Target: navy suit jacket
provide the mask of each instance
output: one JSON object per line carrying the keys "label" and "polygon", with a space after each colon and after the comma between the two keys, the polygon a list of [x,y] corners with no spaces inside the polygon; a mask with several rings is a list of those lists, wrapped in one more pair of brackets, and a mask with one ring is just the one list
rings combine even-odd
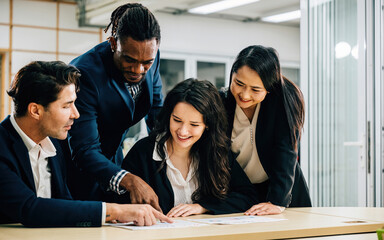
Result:
{"label": "navy suit jacket", "polygon": [[[153,160],[153,154],[155,142],[151,137],[146,137],[135,144],[129,152],[123,162],[122,166],[123,168],[140,177],[150,185],[158,196],[161,209],[164,213],[168,213],[174,206],[174,195],[171,184],[166,174],[167,165],[165,165],[159,172],[158,170],[162,162]],[[255,194],[251,194],[254,191],[251,183],[246,175],[234,158],[229,157],[230,173],[231,178],[230,183],[230,190],[225,199],[221,200],[213,197],[203,196],[197,203],[207,209],[213,214],[223,214],[241,212],[248,210],[256,200],[254,198]],[[129,198],[128,195],[125,199]],[[124,199],[124,196],[120,196]]]}
{"label": "navy suit jacket", "polygon": [[140,98],[135,102],[127,89],[123,75],[114,65],[112,52],[109,42],[103,42],[84,54],[73,60],[71,64],[77,67],[81,72],[80,87],[75,104],[79,111],[81,117],[75,121],[70,133],[70,146],[72,150],[73,162],[69,163],[69,179],[68,183],[72,194],[75,199],[90,200],[103,200],[108,201],[112,193],[107,191],[111,178],[119,171],[123,159],[122,148],[122,142],[129,128],[145,117],[148,127],[152,128],[154,120],[163,103],[161,90],[162,86],[159,70],[160,57],[158,53],[152,66],[146,74]]}
{"label": "navy suit jacket", "polygon": [[36,191],[28,151],[23,141],[12,125],[9,116],[0,124],[0,223],[21,223],[26,226],[39,227],[82,226],[101,226],[102,202],[91,202],[73,201],[65,183],[65,163],[59,143],[55,139],[51,139],[57,151],[57,155],[48,159],[48,163],[51,170],[51,187],[52,199],[40,198],[36,196]]}
{"label": "navy suit jacket", "polygon": [[[276,89],[267,94],[261,105],[256,126],[256,139],[255,143],[261,163],[269,179],[267,182],[267,190],[265,194],[259,192],[257,197],[261,202],[269,201],[275,205],[287,207],[311,207],[311,202],[307,185],[297,159],[297,153],[293,147],[290,135],[291,130],[289,129],[288,122],[283,103],[281,89]],[[226,108],[229,126],[227,134],[230,139],[232,133],[236,102],[234,98],[229,98],[228,90],[220,92]]]}

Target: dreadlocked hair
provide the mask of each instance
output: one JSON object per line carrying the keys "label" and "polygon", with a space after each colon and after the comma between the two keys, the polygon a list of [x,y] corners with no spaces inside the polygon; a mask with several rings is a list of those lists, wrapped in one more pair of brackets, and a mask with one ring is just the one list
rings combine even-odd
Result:
{"label": "dreadlocked hair", "polygon": [[142,5],[138,3],[128,3],[120,6],[112,12],[110,22],[104,30],[106,33],[111,26],[111,37],[117,38],[123,38],[132,37],[134,40],[139,41],[149,40],[155,38],[159,44],[161,36],[160,33],[160,27],[156,19],[152,13],[148,9]]}

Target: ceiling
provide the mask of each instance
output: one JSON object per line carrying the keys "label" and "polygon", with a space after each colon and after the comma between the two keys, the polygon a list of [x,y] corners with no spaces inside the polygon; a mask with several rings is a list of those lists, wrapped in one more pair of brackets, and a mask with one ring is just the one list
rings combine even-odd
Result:
{"label": "ceiling", "polygon": [[[214,13],[199,16],[203,17],[229,19],[230,20],[246,22],[262,22],[261,18],[264,17],[276,14],[300,9],[300,0],[260,0],[260,1],[229,9]],[[113,10],[128,2],[125,0],[77,0],[79,8],[80,18],[80,23],[85,26],[105,26],[105,24],[109,22],[109,17]],[[129,2],[137,2],[142,4],[152,11],[154,13],[159,12],[171,14],[176,14],[193,15],[186,10],[199,6],[219,1],[220,0],[136,0],[132,0]],[[299,26],[300,18],[286,22],[276,23],[274,24],[293,26]]]}

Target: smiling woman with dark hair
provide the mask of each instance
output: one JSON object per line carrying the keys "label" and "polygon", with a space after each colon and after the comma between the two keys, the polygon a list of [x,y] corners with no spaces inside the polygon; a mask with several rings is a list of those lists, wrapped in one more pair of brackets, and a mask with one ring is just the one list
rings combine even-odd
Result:
{"label": "smiling woman with dark hair", "polygon": [[250,208],[252,201],[252,186],[243,171],[235,160],[228,160],[229,146],[229,140],[226,136],[227,122],[225,116],[225,111],[218,92],[210,82],[193,79],[189,79],[176,85],[168,94],[165,100],[164,105],[158,117],[156,127],[150,136],[136,143],[123,161],[122,167],[130,172],[139,176],[151,186],[159,197],[159,202],[163,212],[167,212],[170,217],[185,216],[209,212],[214,214],[240,212]]}
{"label": "smiling woman with dark hair", "polygon": [[297,148],[304,122],[304,102],[302,94],[298,87],[282,75],[278,55],[275,49],[257,45],[244,48],[238,55],[232,67],[229,88],[221,93],[226,108],[229,125],[227,136],[231,138],[231,150],[237,155],[236,159],[242,167],[256,190],[259,201],[245,213],[251,215],[280,214],[286,207],[310,207],[311,203],[307,185],[297,159],[298,153]]}

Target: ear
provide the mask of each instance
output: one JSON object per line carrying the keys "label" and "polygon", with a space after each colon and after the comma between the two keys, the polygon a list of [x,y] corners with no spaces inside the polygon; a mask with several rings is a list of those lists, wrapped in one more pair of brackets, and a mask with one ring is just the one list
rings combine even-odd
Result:
{"label": "ear", "polygon": [[117,42],[115,37],[111,36],[108,40],[111,45],[111,51],[114,52],[116,51],[117,46]]}
{"label": "ear", "polygon": [[44,109],[45,108],[41,105],[33,102],[28,105],[28,110],[27,108],[28,113],[26,113],[36,120],[40,120],[42,116]]}

